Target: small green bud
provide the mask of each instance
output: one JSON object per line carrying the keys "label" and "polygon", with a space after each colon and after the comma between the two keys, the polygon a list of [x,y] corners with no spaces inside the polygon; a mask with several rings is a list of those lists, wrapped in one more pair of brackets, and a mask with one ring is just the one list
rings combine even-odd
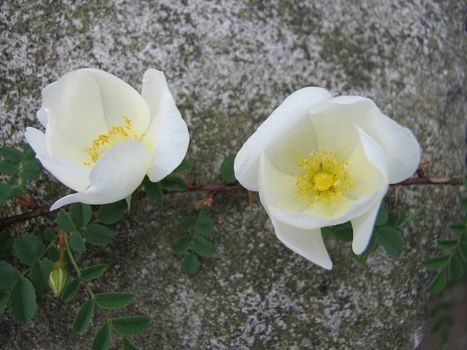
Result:
{"label": "small green bud", "polygon": [[55,297],[59,297],[61,293],[66,285],[68,281],[69,276],[68,271],[65,269],[67,268],[59,267],[58,268],[51,271],[49,278],[49,285],[55,296]]}

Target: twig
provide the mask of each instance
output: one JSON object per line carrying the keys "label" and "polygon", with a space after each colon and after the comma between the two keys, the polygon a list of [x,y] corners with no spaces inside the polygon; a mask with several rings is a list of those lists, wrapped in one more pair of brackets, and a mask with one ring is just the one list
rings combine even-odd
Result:
{"label": "twig", "polygon": [[[182,191],[166,191],[165,194],[170,195],[191,192],[208,192],[210,196],[224,192],[231,192],[242,191],[247,192],[249,191],[239,184],[230,185],[222,184],[208,184],[204,185],[200,184],[191,184],[193,185],[188,185],[186,189]],[[424,176],[422,177],[412,177],[398,183],[390,185],[393,187],[415,185],[462,185],[464,179],[444,177],[430,177]],[[4,228],[13,224],[17,223],[38,217],[51,215],[56,213],[58,210],[50,211],[48,207],[41,207],[28,212],[3,218],[0,218],[0,229]]]}
{"label": "twig", "polygon": [[463,183],[463,179],[443,177],[440,178],[436,177],[429,177],[423,176],[425,177],[415,177],[409,178],[401,182],[394,184],[390,185],[393,186],[416,185],[462,185]]}

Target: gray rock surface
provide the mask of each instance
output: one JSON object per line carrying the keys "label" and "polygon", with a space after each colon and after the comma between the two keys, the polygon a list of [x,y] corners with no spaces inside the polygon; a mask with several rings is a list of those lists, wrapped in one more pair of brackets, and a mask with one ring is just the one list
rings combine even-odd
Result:
{"label": "gray rock surface", "polygon": [[[412,130],[422,145],[424,159],[431,159],[430,174],[458,176],[462,173],[465,107],[465,27],[462,2],[423,0],[357,1],[204,1],[170,0],[153,2],[125,1],[80,2],[72,1],[3,1],[0,7],[0,101],[1,143],[22,145],[25,126],[39,126],[34,114],[40,106],[40,88],[71,70],[83,67],[97,67],[111,72],[139,89],[143,72],[150,67],[165,71],[171,91],[190,129],[191,141],[188,157],[199,183],[219,181],[219,167],[224,156],[237,151],[245,140],[285,97],[298,88],[311,85],[326,87],[334,94],[356,94],[371,97],[384,112]],[[107,249],[93,249],[81,261],[83,265],[102,261],[112,266],[104,278],[93,286],[97,289],[128,290],[136,293],[136,304],[130,309],[152,316],[151,328],[136,342],[146,349],[414,349],[420,341],[425,321],[427,296],[425,289],[431,277],[420,266],[420,261],[434,252],[434,239],[446,235],[446,225],[461,215],[457,207],[459,192],[457,187],[406,187],[399,191],[400,206],[416,207],[426,200],[428,214],[404,231],[408,246],[401,259],[394,261],[379,249],[363,269],[354,260],[349,246],[333,240],[326,241],[335,267],[328,273],[285,248],[273,235],[272,227],[257,198],[250,209],[243,194],[218,197],[214,206],[216,257],[204,260],[201,271],[192,278],[179,273],[179,260],[171,253],[170,244],[180,234],[179,219],[194,212],[190,202],[201,195],[178,194],[162,205],[140,204],[134,216],[117,226],[118,240]],[[66,306],[49,296],[41,300],[40,312],[32,323],[18,324],[5,315],[0,320],[0,349],[88,349],[100,318],[95,319],[88,334],[80,336],[69,327],[85,295],[83,291],[78,300]],[[41,204],[51,203],[64,189],[45,174],[37,187],[31,190]],[[40,229],[40,221],[34,221],[29,229]]]}

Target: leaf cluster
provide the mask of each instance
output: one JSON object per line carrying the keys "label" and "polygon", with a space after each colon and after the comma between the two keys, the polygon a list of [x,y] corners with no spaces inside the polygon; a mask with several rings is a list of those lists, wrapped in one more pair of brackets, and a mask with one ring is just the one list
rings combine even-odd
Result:
{"label": "leaf cluster", "polygon": [[[399,208],[391,210],[387,209],[383,202],[378,211],[371,239],[365,252],[360,255],[353,255],[361,265],[365,264],[368,257],[371,253],[375,252],[380,245],[390,257],[397,259],[405,248],[406,244],[403,236],[401,230],[405,226],[419,216],[425,210],[425,204],[408,214],[404,209]],[[322,228],[323,235],[328,236],[333,236],[342,241],[347,242],[352,242],[353,238],[353,231],[350,223]]]}
{"label": "leaf cluster", "polygon": [[0,183],[0,203],[5,202],[10,199],[19,196],[25,192],[25,184],[38,178],[41,170],[39,162],[35,159],[35,155],[33,151],[29,146],[25,146],[22,150],[9,146],[4,146],[0,148],[0,175],[5,175],[8,179],[6,183]]}
{"label": "leaf cluster", "polygon": [[[450,225],[451,239],[445,240],[437,240],[438,248],[442,251],[442,255],[425,260],[423,264],[426,269],[437,271],[427,290],[433,296],[443,293],[446,288],[465,278],[465,271],[467,267],[467,199],[465,198],[460,201],[460,205],[463,210],[463,224],[458,224]],[[432,333],[438,333],[440,338],[440,343],[443,344],[447,343],[450,334],[449,330],[453,323],[453,319],[445,312],[453,307],[451,303],[440,302],[431,310],[430,317],[435,317],[436,319],[431,329]],[[464,191],[467,190],[467,175],[464,179]]]}
{"label": "leaf cluster", "polygon": [[[123,349],[138,349],[127,337],[135,336],[141,334],[150,325],[150,318],[144,315],[130,315],[132,316],[114,317],[107,317],[104,323],[95,334],[92,345],[92,350],[104,350],[109,349],[113,332],[123,337]],[[96,307],[104,311],[121,309],[133,303],[134,295],[130,293],[122,292],[104,292],[106,293],[91,294],[90,298],[82,304],[73,322],[73,329],[79,333],[86,333],[93,318]]]}
{"label": "leaf cluster", "polygon": [[[450,225],[449,228],[453,238],[446,240],[437,240],[438,248],[442,251],[442,255],[425,260],[423,264],[426,269],[436,271],[436,275],[428,288],[428,292],[434,295],[442,293],[450,282],[452,283],[463,278],[467,263],[467,208],[465,204],[466,199],[463,199],[460,204],[464,212],[464,218],[463,223],[459,224]],[[464,186],[467,190],[467,181],[465,181]]]}
{"label": "leaf cluster", "polygon": [[166,191],[182,191],[186,190],[187,186],[185,181],[181,174],[184,175],[189,168],[189,161],[183,160],[181,164],[175,169],[173,173],[169,175],[162,180],[158,182],[153,182],[146,176],[143,181],[143,187],[145,191],[148,198],[153,202],[158,204],[164,202],[164,195]]}
{"label": "leaf cluster", "polygon": [[215,253],[215,247],[213,243],[206,238],[213,232],[214,222],[210,216],[209,207],[203,206],[200,210],[197,216],[190,216],[185,218],[182,222],[181,229],[184,235],[173,242],[172,247],[173,252],[178,255],[183,257],[181,264],[181,272],[190,275],[195,274],[199,269],[200,264],[199,257],[212,257]]}

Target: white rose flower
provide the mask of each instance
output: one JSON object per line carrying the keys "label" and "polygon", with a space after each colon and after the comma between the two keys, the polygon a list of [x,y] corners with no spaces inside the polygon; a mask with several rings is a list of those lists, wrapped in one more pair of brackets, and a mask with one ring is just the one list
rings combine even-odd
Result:
{"label": "white rose flower", "polygon": [[344,223],[350,220],[353,228],[353,240],[352,247],[355,254],[362,254],[369,243],[378,211],[389,184],[400,182],[414,173],[420,161],[420,146],[411,131],[403,127],[382,113],[372,100],[356,96],[333,97],[323,88],[307,87],[292,94],[282,103],[243,145],[236,157],[234,165],[236,178],[249,191],[258,191],[262,203],[271,219],[276,235],[286,246],[307,259],[327,269],[332,269],[332,264],[322,239],[320,228]]}
{"label": "white rose flower", "polygon": [[67,74],[42,90],[42,106],[36,115],[45,129],[45,134],[37,129],[28,127],[25,136],[43,166],[65,185],[77,192],[59,199],[52,205],[51,210],[75,202],[94,204],[112,203],[127,197],[139,186],[146,174],[152,182],[160,181],[174,170],[182,161],[187,151],[189,140],[188,129],[177,108],[168,87],[163,73],[150,68],[144,75],[141,95],[125,82],[111,74],[98,69],[80,69]]}

